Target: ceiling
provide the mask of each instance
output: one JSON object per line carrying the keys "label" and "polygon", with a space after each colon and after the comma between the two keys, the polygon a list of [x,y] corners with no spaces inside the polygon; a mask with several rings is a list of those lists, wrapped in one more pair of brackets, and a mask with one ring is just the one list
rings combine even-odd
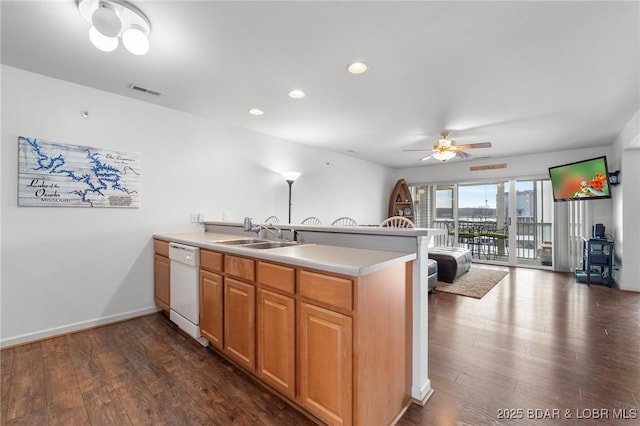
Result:
{"label": "ceiling", "polygon": [[[151,21],[150,50],[146,56],[134,56],[121,47],[109,54],[93,48],[88,38],[89,23],[79,14],[75,1],[1,1],[1,55],[3,64],[202,116],[310,146],[322,148],[396,168],[434,164],[437,160],[419,161],[430,152],[403,152],[407,149],[430,148],[442,130],[449,130],[458,144],[492,141],[493,147],[470,151],[474,158],[492,158],[540,152],[610,145],[640,106],[640,1],[496,2],[419,1],[403,2],[326,1],[306,2],[133,1]],[[357,59],[368,64],[369,70],[360,76],[347,73],[346,66]],[[132,83],[163,93],[158,97],[130,90]],[[290,99],[286,93],[298,87],[308,94],[300,100]],[[261,117],[248,114],[250,107],[266,111]]]}

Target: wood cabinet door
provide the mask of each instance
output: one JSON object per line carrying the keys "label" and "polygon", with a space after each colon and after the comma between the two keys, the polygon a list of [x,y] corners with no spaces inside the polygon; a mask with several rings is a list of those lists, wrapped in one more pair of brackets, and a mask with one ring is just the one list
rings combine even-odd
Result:
{"label": "wood cabinet door", "polygon": [[154,297],[157,305],[167,312],[170,310],[170,262],[169,258],[156,254],[154,256]]}
{"label": "wood cabinet door", "polygon": [[352,367],[352,353],[353,349],[352,334],[352,318],[335,312],[306,303],[300,301],[298,338],[299,346],[298,371],[298,377],[300,388],[299,401],[302,406],[317,417],[331,425],[352,425],[352,396],[353,390]]}
{"label": "wood cabinet door", "polygon": [[223,296],[223,276],[204,270],[200,270],[200,324],[202,336],[209,340],[210,344],[220,349],[223,349],[223,307],[224,303]]}
{"label": "wood cabinet door", "polygon": [[245,283],[231,278],[224,278],[224,351],[238,363],[255,372],[255,341],[256,337],[255,328],[255,289],[254,285]]}
{"label": "wood cabinet door", "polygon": [[293,399],[295,395],[295,302],[293,298],[259,288],[257,299],[257,325],[258,329],[257,338],[257,372],[262,379],[280,392]]}

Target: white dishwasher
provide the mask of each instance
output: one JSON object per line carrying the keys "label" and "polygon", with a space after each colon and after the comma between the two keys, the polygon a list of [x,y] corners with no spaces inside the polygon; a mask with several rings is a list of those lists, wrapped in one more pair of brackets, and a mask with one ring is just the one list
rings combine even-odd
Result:
{"label": "white dishwasher", "polygon": [[169,243],[169,257],[171,262],[170,269],[170,319],[180,328],[204,346],[208,346],[209,342],[200,335],[199,318],[199,248],[175,243]]}

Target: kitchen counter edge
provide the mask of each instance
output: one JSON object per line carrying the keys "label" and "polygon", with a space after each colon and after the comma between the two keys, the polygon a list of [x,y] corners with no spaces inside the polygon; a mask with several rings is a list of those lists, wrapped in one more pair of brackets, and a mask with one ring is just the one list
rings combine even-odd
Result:
{"label": "kitchen counter edge", "polygon": [[238,235],[225,234],[206,232],[154,234],[153,238],[164,241],[188,245],[204,249],[243,256],[329,272],[352,276],[363,276],[401,263],[405,263],[416,259],[416,253],[411,253],[352,248],[313,244],[302,244],[293,246],[260,250],[230,245],[218,244],[219,241],[238,239]]}

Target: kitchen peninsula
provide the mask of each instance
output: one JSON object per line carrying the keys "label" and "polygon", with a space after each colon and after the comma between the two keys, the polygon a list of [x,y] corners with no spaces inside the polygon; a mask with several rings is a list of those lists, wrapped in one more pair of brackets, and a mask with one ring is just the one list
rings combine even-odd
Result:
{"label": "kitchen peninsula", "polygon": [[[412,400],[424,400],[413,396],[417,388],[427,394],[431,391],[426,372],[426,330],[422,341],[415,341],[416,326],[426,328],[427,311],[415,311],[421,299],[426,303],[427,286],[414,290],[423,272],[415,260],[426,254],[427,241],[434,230],[417,230],[361,229],[355,237],[352,230],[315,226],[296,226],[295,231],[300,244],[263,250],[225,244],[229,240],[254,236],[243,231],[242,224],[207,222],[206,232],[155,235],[156,257],[162,261],[163,245],[173,242],[200,248],[202,261],[200,267],[200,314],[202,333],[217,350],[314,416],[330,424],[390,424],[401,415]],[[277,225],[293,238],[293,227]],[[416,360],[416,346],[423,347],[423,358]],[[424,375],[423,383],[415,383],[420,374]],[[249,323],[238,326],[239,321]]]}
{"label": "kitchen peninsula", "polygon": [[[424,405],[432,393],[428,372],[428,269],[427,263],[429,246],[433,236],[446,234],[445,229],[431,228],[398,228],[371,226],[333,226],[290,224],[277,224],[278,228],[289,233],[289,238],[296,238],[299,242],[322,244],[333,246],[397,251],[416,254],[416,259],[412,264],[410,281],[412,310],[412,351],[411,396],[416,403]],[[220,232],[246,236],[241,223],[211,221],[205,223],[205,230],[209,232]]]}

